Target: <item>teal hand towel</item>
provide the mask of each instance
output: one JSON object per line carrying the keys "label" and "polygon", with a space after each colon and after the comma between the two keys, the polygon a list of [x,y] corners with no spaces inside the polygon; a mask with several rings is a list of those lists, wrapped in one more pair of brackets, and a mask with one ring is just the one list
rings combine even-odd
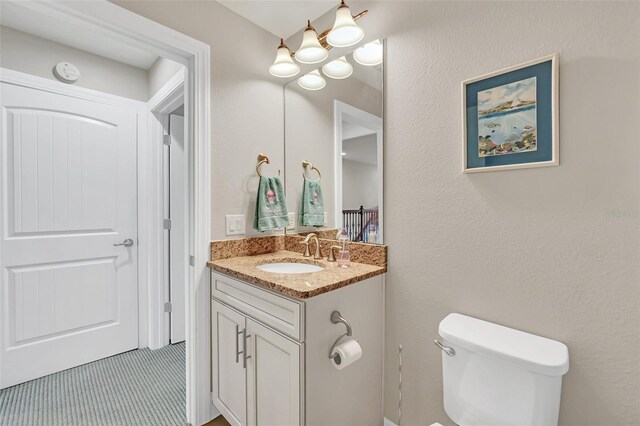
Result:
{"label": "teal hand towel", "polygon": [[268,177],[260,176],[253,226],[255,230],[262,232],[286,227],[289,223],[285,197],[282,183],[279,177]]}
{"label": "teal hand towel", "polygon": [[324,226],[324,205],[321,186],[319,180],[309,180],[305,178],[303,185],[301,205],[299,216],[299,224],[303,226],[314,226],[319,227]]}

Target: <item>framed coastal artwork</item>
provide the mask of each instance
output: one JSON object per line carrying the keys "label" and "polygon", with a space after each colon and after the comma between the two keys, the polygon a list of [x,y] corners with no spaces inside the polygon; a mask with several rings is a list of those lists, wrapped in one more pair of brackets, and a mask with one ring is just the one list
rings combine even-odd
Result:
{"label": "framed coastal artwork", "polygon": [[463,127],[464,173],[481,172],[559,165],[558,132],[558,53],[537,59],[462,82],[463,110]]}

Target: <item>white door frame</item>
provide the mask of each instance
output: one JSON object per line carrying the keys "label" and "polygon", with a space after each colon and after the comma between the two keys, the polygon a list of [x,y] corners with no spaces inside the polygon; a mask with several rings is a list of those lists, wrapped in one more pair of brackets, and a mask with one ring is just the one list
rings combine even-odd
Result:
{"label": "white door frame", "polygon": [[[210,129],[210,47],[206,44],[127,10],[105,0],[71,2],[46,1],[31,1],[27,2],[12,0],[19,6],[77,27],[82,28],[154,53],[184,65],[188,69],[185,84],[185,109],[188,120],[186,124],[187,140],[190,148],[189,169],[189,245],[191,264],[186,291],[187,328],[186,333],[186,408],[187,422],[196,425],[204,424],[218,414],[212,403],[210,388],[210,358],[209,315],[210,293],[208,269],[206,264],[210,257],[209,250],[211,232]],[[139,227],[140,248],[151,247],[153,239],[148,227]],[[139,260],[140,279],[148,282],[152,256]],[[140,201],[139,211],[145,221],[158,211],[147,202]],[[153,176],[143,175],[149,170],[139,170],[139,183],[144,189]]]}
{"label": "white door frame", "polygon": [[335,200],[336,211],[335,212],[335,223],[337,227],[342,227],[342,185],[342,164],[343,120],[349,121],[364,127],[375,130],[377,142],[377,159],[378,199],[378,232],[380,244],[384,242],[383,233],[384,225],[383,216],[384,212],[383,189],[383,177],[384,173],[383,160],[383,123],[382,118],[362,110],[340,101],[334,99],[334,140]]}
{"label": "white door frame", "polygon": [[[168,127],[168,115],[185,102],[185,72],[177,72],[147,103],[149,122],[148,130],[150,143],[147,154],[147,164],[149,168],[149,178],[147,190],[150,205],[154,207],[149,209],[148,225],[153,241],[157,242],[149,252],[148,272],[151,278],[148,293],[149,318],[148,329],[149,336],[148,345],[150,349],[157,349],[170,343],[170,331],[169,314],[164,310],[165,303],[169,301],[168,272],[165,266],[167,245],[165,230],[163,229],[162,222],[165,217],[164,206],[163,145],[164,132]],[[184,282],[188,282],[187,276]]]}

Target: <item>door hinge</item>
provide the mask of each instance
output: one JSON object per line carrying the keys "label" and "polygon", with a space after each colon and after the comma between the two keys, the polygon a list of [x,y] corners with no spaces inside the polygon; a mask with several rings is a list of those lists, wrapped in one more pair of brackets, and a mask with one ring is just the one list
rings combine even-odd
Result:
{"label": "door hinge", "polygon": [[171,135],[167,134],[163,135],[163,141],[164,145],[170,146],[171,144]]}
{"label": "door hinge", "polygon": [[195,266],[195,258],[192,254],[190,257],[189,255],[189,262],[190,266]]}
{"label": "door hinge", "polygon": [[170,302],[166,302],[164,305],[164,312],[167,313],[171,313],[172,311],[172,303]]}
{"label": "door hinge", "polygon": [[164,229],[169,230],[171,229],[171,219],[164,219],[163,221],[163,225]]}

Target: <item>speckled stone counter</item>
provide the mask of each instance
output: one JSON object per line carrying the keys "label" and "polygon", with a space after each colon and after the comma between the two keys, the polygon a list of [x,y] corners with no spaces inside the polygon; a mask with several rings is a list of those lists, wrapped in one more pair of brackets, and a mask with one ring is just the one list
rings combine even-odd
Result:
{"label": "speckled stone counter", "polygon": [[[245,256],[214,260],[208,262],[208,266],[214,270],[247,282],[268,288],[274,291],[298,298],[305,299],[325,293],[385,273],[387,267],[352,262],[350,268],[339,268],[335,262],[329,262],[325,259],[319,260],[303,257],[300,253],[289,251],[281,250],[276,252],[249,256]],[[260,265],[274,262],[284,262],[309,263],[324,267],[322,271],[309,273],[291,274],[271,273],[256,268]]]}

